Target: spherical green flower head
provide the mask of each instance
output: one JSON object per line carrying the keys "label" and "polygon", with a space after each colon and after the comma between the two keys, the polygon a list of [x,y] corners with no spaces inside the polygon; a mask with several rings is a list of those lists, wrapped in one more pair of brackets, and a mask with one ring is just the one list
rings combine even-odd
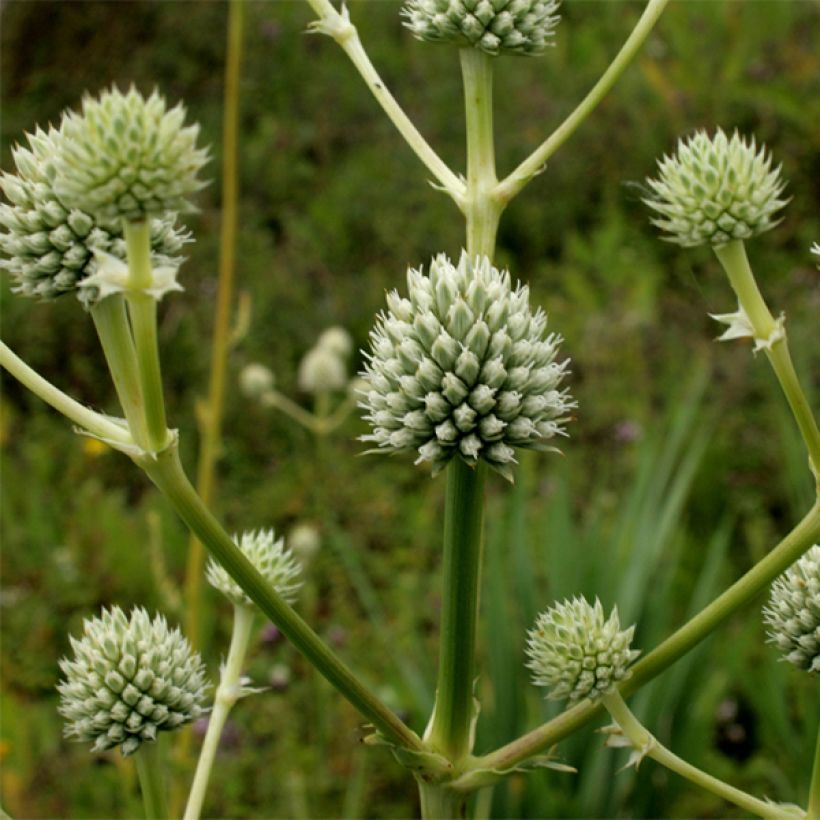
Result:
{"label": "spherical green flower head", "polygon": [[534,685],[549,687],[548,698],[556,700],[567,698],[573,703],[589,697],[593,701],[610,691],[620,682],[632,675],[629,666],[640,653],[630,648],[635,626],[621,631],[616,607],[606,621],[599,599],[592,607],[582,596],[556,604],[538,617],[535,626],[528,634],[527,653],[529,659],[526,666],[532,671]]}
{"label": "spherical green flower head", "polygon": [[[13,289],[23,295],[48,299],[73,291],[84,304],[94,303],[98,294],[95,287],[79,287],[83,280],[96,272],[98,263],[93,250],[106,252],[124,260],[126,253],[121,220],[102,219],[76,208],[69,208],[55,191],[56,161],[64,142],[60,132],[52,128],[47,132],[38,129],[27,137],[29,148],[18,146],[12,151],[17,173],[0,175],[0,187],[9,201],[0,205],[0,251],[7,258],[0,260],[0,268],[7,270],[15,281]],[[190,238],[186,230],[175,227],[175,213],[151,220],[152,260],[155,266],[178,267],[183,260],[179,253]]]}
{"label": "spherical green flower head", "polygon": [[767,640],[777,647],[784,659],[798,667],[813,673],[820,673],[820,545],[813,545],[809,551],[773,583],[769,602],[763,611],[765,624],[769,627]]}
{"label": "spherical green flower head", "polygon": [[645,203],[661,216],[652,219],[653,224],[668,233],[667,240],[685,246],[695,246],[703,244],[720,245],[730,241],[747,239],[770,229],[781,220],[776,214],[789,200],[779,198],[786,185],[780,175],[780,166],[772,170],[772,161],[762,146],[758,151],[754,139],[747,143],[736,131],[730,139],[719,128],[712,139],[702,130],[686,141],[680,140],[676,154],[659,161],[659,178],[646,180],[655,195],[644,199]]}
{"label": "spherical green flower head", "polygon": [[474,466],[481,459],[510,480],[515,459],[514,448],[551,449],[546,442],[561,432],[574,403],[566,390],[559,390],[569,362],[555,363],[561,336],[546,333],[547,317],[541,309],[531,312],[528,288],[519,284],[513,289],[509,272],[496,270],[484,256],[472,259],[464,253],[456,267],[442,254],[433,259],[427,276],[412,268],[407,275],[409,298],[402,298],[395,290],[387,296],[388,311],[380,315],[371,336],[371,349],[363,376],[368,385],[361,404],[374,431],[362,439],[375,443],[381,452],[418,452],[417,462],[430,462],[436,474],[455,456]]}
{"label": "spherical green flower head", "polygon": [[152,621],[145,609],[135,608],[129,617],[117,606],[109,610],[103,609],[100,617],[85,621],[83,638],[70,639],[75,658],[60,660],[60,667],[65,677],[57,687],[60,695],[59,711],[66,719],[65,736],[80,741],[93,741],[93,751],[101,751],[120,746],[123,756],[135,753],[142,743],[156,740],[158,732],[174,729],[200,717],[208,685],[203,663],[178,629],[170,629],[164,617],[158,614]]}
{"label": "spherical green flower head", "polygon": [[539,55],[550,44],[559,19],[557,12],[560,0],[408,0],[401,13],[406,19],[405,24],[417,38],[433,42],[451,43],[461,47],[474,47],[494,56],[502,54],[523,55]]}
{"label": "spherical green flower head", "polygon": [[65,115],[61,128],[66,140],[57,162],[56,191],[68,205],[109,219],[142,220],[151,215],[192,209],[187,197],[204,187],[197,174],[208,159],[208,151],[196,147],[199,125],[183,126],[185,110],[180,104],[168,111],[164,99],[155,91],[146,99],[133,86],[125,96],[114,87],[97,98],[85,97],[81,114],[70,112]]}
{"label": "spherical green flower head", "polygon": [[[285,600],[292,604],[302,583],[298,579],[302,567],[285,548],[283,538],[276,539],[273,529],[243,532],[240,538],[233,537],[243,554]],[[206,569],[208,582],[237,605],[255,607],[254,603],[220,564],[211,558]]]}

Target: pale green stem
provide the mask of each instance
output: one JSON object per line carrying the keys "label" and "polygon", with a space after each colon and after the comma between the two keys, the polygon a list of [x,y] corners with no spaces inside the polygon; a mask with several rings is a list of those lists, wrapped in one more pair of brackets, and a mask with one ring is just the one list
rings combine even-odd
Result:
{"label": "pale green stem", "polygon": [[631,711],[617,690],[602,697],[603,704],[634,748],[640,752],[645,752],[647,756],[698,786],[730,802],[751,813],[763,818],[783,818],[782,809],[746,793],[691,765],[660,744],[642,725]]}
{"label": "pale green stem", "polygon": [[466,795],[449,788],[446,784],[437,784],[427,783],[419,779],[418,781],[421,813],[422,820],[452,820],[465,817],[465,805]]}
{"label": "pale green stem", "polygon": [[168,810],[165,776],[166,767],[163,760],[161,739],[154,742],[141,744],[139,749],[134,756],[138,773],[145,812],[146,820],[165,820],[170,817]]}
{"label": "pale green stem", "polygon": [[495,194],[499,201],[507,203],[536,175],[542,170],[545,163],[566,141],[608,93],[640,49],[661,15],[669,0],[650,0],[638,22],[613,61],[588,94],[574,110],[549,137],[534,152],[503,180],[497,186]]}
{"label": "pale green stem", "polygon": [[810,787],[807,814],[807,820],[820,820],[820,727],[818,727],[818,731],[816,747]]}
{"label": "pale green stem", "polygon": [[768,308],[760,292],[749,263],[743,241],[736,240],[713,249],[725,272],[743,310],[751,323],[755,339],[764,344],[764,349],[789,404],[808,451],[811,470],[820,483],[820,432],[810,406],[802,389],[793,365],[785,332],[777,333],[778,325]]}
{"label": "pale green stem", "polygon": [[[820,502],[818,502],[802,520],[772,551],[709,605],[647,655],[633,667],[631,678],[618,688],[626,697],[660,674],[713,632],[744,605],[751,601],[778,576],[803,555],[820,537]],[[587,700],[569,709],[552,720],[492,752],[471,761],[470,769],[507,770],[546,750],[581,727],[600,714],[601,707]],[[459,784],[469,788],[469,773]]]}
{"label": "pale green stem", "polygon": [[133,438],[124,425],[118,424],[107,417],[84,406],[57,388],[25,363],[4,343],[0,341],[0,365],[29,390],[79,427],[97,437],[127,446],[134,444]]}
{"label": "pale green stem", "polygon": [[262,576],[230,538],[199,497],[186,476],[179,460],[177,446],[173,443],[163,451],[133,458],[174,506],[187,526],[198,536],[209,551],[261,610],[338,691],[390,742],[414,751],[422,751],[424,747],[420,739],[361,682]]}
{"label": "pale green stem", "polygon": [[261,397],[261,403],[265,406],[279,410],[315,435],[321,435],[321,420],[317,418],[314,414],[306,410],[286,396],[275,390],[270,390]]}
{"label": "pale green stem", "polygon": [[220,682],[215,694],[214,702],[184,815],[184,820],[199,820],[208,784],[222,733],[229,714],[240,695],[242,673],[255,615],[255,610],[243,605],[235,605],[232,635],[227,659],[221,671]]}
{"label": "pale green stem", "polygon": [[332,37],[343,49],[388,117],[413,151],[442,187],[461,208],[464,191],[464,183],[452,171],[427,142],[396,101],[378,74],[362,45],[356,28],[350,21],[346,11],[340,14],[329,0],[307,0],[319,19],[311,28]]}
{"label": "pale green stem", "polygon": [[473,698],[475,647],[477,629],[485,480],[486,466],[482,461],[473,469],[457,455],[447,467],[447,488],[444,529],[443,586],[439,666],[435,707],[427,736],[432,747],[456,763],[471,752],[471,731],[475,710]]}
{"label": "pale green stem", "polygon": [[169,440],[169,432],[167,428],[157,335],[157,300],[144,291],[151,286],[153,276],[150,249],[150,225],[147,219],[140,222],[125,222],[124,226],[129,274],[129,288],[126,297],[136,353],[136,358],[143,403],[147,442],[147,450],[155,452],[164,448]]}

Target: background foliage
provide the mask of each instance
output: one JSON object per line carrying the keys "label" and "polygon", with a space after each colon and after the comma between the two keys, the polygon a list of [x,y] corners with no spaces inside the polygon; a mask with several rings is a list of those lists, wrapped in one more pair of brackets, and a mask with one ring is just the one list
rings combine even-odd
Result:
{"label": "background foliage", "polygon": [[[757,135],[782,163],[792,199],[781,227],[750,244],[750,256],[774,311],[785,310],[799,370],[816,396],[820,359],[816,336],[820,289],[808,248],[818,238],[820,107],[817,6],[808,2],[673,2],[644,51],[607,100],[502,218],[498,260],[530,284],[573,360],[572,385],[581,406],[563,457],[529,457],[514,489],[491,482],[483,604],[480,751],[505,742],[554,712],[527,684],[522,665],[523,631],[554,598],[580,591],[619,606],[625,621],[639,620],[638,647],[649,648],[769,549],[805,511],[812,491],[805,461],[772,375],[744,344],[714,345],[717,328],[706,314],[734,309],[730,292],[708,250],[684,251],[657,241],[635,188],[682,133],[717,125]],[[458,254],[464,230],[455,209],[424,182],[424,175],[332,41],[303,33],[310,16],[303,2],[248,3],[243,82],[239,282],[252,301],[252,325],[230,361],[232,380],[246,362],[259,360],[274,368],[280,388],[296,397],[297,362],[324,326],[343,323],[362,346],[386,288],[402,285],[403,271],[442,250]],[[113,602],[161,607],[176,619],[174,587],[182,578],[187,535],[168,507],[123,458],[94,448],[18,386],[5,380],[2,401],[2,803],[16,817],[140,815],[134,772],[116,755],[95,756],[62,740],[54,689],[68,637],[97,607]],[[300,609],[419,731],[431,700],[435,667],[442,487],[404,460],[357,456],[363,424],[354,418],[323,448],[285,418],[240,399],[235,390],[228,404],[218,512],[232,529],[316,521],[324,535]],[[206,2],[45,2],[5,2],[2,12],[2,168],[10,168],[10,146],[31,128],[113,82],[184,100],[219,162],[225,4]],[[210,816],[408,816],[416,811],[414,792],[391,758],[357,746],[358,718],[272,630],[260,628],[249,672],[271,690],[237,706],[205,806]],[[804,801],[818,711],[816,686],[774,659],[753,606],[634,700],[650,727],[684,757],[744,787],[780,800]],[[565,1],[556,47],[540,60],[500,59],[496,84],[499,170],[508,171],[568,113],[608,63],[640,12],[640,3]],[[726,816],[731,810],[647,763],[636,778],[589,730],[561,745],[559,754],[579,775],[534,774],[478,796],[479,816]],[[415,42],[400,25],[397,3],[352,0],[349,10],[384,80],[448,162],[464,166],[458,57],[450,50]],[[219,184],[214,183],[189,221],[198,239],[181,274],[187,291],[163,303],[161,333],[170,417],[182,430],[186,463],[195,463],[195,404],[204,393],[216,278]],[[71,297],[42,305],[11,298],[2,283],[2,337],[34,366],[86,403],[114,408],[90,322]],[[229,611],[209,592],[205,653],[214,675],[228,639]],[[170,582],[161,593],[153,581],[163,562]]]}

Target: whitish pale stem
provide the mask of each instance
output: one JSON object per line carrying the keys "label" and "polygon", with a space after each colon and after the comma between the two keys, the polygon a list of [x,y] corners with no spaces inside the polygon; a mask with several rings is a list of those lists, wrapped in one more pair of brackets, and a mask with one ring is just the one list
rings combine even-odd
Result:
{"label": "whitish pale stem", "polygon": [[730,802],[751,813],[763,818],[782,818],[784,814],[782,808],[759,799],[736,788],[688,763],[660,744],[642,725],[628,707],[620,694],[616,691],[602,697],[603,704],[635,749],[698,786]]}
{"label": "whitish pale stem", "polygon": [[396,101],[378,74],[361,43],[356,27],[350,21],[346,9],[339,13],[329,0],[307,0],[320,20],[311,26],[312,30],[326,34],[334,39],[347,55],[384,111],[415,154],[433,175],[442,188],[461,206],[464,190],[464,184],[430,146]]}
{"label": "whitish pale stem", "polygon": [[811,781],[807,813],[807,820],[820,820],[820,727],[818,727],[818,734]]}
{"label": "whitish pale stem", "polygon": [[584,99],[550,136],[523,162],[497,186],[496,195],[501,202],[508,202],[536,175],[540,172],[547,161],[566,141],[604,98],[636,55],[657,22],[669,0],[650,0],[638,22],[621,49],[605,72]]}
{"label": "whitish pale stem", "polygon": [[764,349],[788,402],[809,454],[810,468],[820,483],[820,432],[810,406],[803,391],[793,365],[785,332],[780,329],[762,297],[750,266],[743,241],[737,240],[714,248],[715,253],[726,273],[740,305],[751,323],[755,339],[764,344]]}
{"label": "whitish pale stem", "polygon": [[170,817],[168,810],[165,776],[166,767],[163,760],[161,738],[154,742],[142,744],[135,755],[135,759],[144,805],[146,820],[165,820]]}
{"label": "whitish pale stem", "polygon": [[240,695],[242,684],[242,671],[253,626],[255,613],[253,609],[242,605],[235,605],[232,636],[227,659],[221,671],[220,682],[215,694],[214,704],[211,712],[196,771],[184,815],[184,820],[199,820],[208,784],[222,733],[229,714]]}
{"label": "whitish pale stem", "polygon": [[128,446],[134,443],[131,435],[124,425],[118,424],[107,417],[81,404],[60,390],[30,367],[21,359],[4,343],[0,341],[0,365],[28,389],[79,427],[97,437]]}
{"label": "whitish pale stem", "polygon": [[279,410],[312,433],[318,435],[321,433],[321,420],[317,418],[314,414],[306,410],[286,396],[275,390],[270,390],[261,397],[261,401],[263,405]]}
{"label": "whitish pale stem", "polygon": [[[165,447],[169,439],[165,411],[157,336],[157,303],[155,298],[144,291],[152,284],[152,274],[150,252],[150,224],[145,220],[137,223],[125,222],[125,234],[129,274],[129,290],[126,297],[136,353],[136,358],[143,403],[148,450],[159,451]],[[116,379],[114,370],[111,375]]]}

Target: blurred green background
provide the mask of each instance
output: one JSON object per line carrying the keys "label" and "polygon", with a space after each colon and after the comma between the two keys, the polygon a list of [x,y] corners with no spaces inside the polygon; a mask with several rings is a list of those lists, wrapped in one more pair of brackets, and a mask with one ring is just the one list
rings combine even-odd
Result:
{"label": "blurred green background", "polygon": [[[818,275],[808,249],[819,238],[820,112],[819,6],[809,2],[710,2],[673,2],[639,57],[599,109],[504,215],[497,259],[530,285],[573,361],[571,384],[580,406],[562,457],[526,456],[515,488],[491,481],[480,644],[478,752],[503,744],[556,712],[528,683],[522,664],[524,631],[552,600],[578,591],[617,605],[645,652],[771,548],[807,510],[813,492],[801,445],[767,364],[743,343],[713,344],[719,328],[706,314],[734,310],[731,293],[708,249],[685,250],[658,241],[632,183],[644,179],[681,134],[720,124],[766,141],[783,170],[792,200],[778,229],[748,244],[752,263],[774,312],[785,311],[797,367],[816,403],[820,373]],[[324,327],[341,323],[362,347],[386,289],[402,285],[405,268],[461,248],[464,224],[448,200],[436,192],[332,40],[303,33],[311,15],[305,2],[248,2],[242,87],[241,198],[237,282],[253,304],[250,330],[233,352],[217,512],[231,529],[316,523],[323,536],[300,607],[318,630],[420,732],[425,725],[435,674],[443,479],[432,481],[408,460],[360,456],[364,424],[355,416],[323,447],[286,418],[240,397],[235,377],[248,361],[271,366],[282,390],[309,407],[295,385],[298,361]],[[160,608],[178,621],[174,586],[182,582],[188,535],[167,505],[123,457],[91,447],[39,401],[5,378],[2,399],[2,695],[0,757],[3,808],[18,817],[133,817],[142,811],[130,762],[64,742],[56,709],[57,663],[85,618],[111,602]],[[2,11],[2,168],[9,170],[14,140],[113,82],[183,100],[213,149],[212,176],[219,176],[226,5],[218,2],[45,2],[5,2]],[[261,622],[248,667],[255,683],[273,688],[237,705],[223,743],[205,809],[213,817],[408,817],[417,811],[413,785],[387,753],[361,747],[358,716]],[[776,660],[759,621],[760,599],[632,701],[650,728],[685,759],[761,796],[805,803],[819,710],[816,683]],[[562,120],[605,68],[640,13],[641,3],[565,1],[555,48],[539,59],[499,59],[496,109],[499,170],[506,173]],[[647,761],[637,775],[589,729],[556,750],[579,773],[518,775],[477,799],[478,817],[726,817],[737,813]],[[442,156],[459,169],[464,163],[462,105],[457,53],[414,41],[401,26],[396,2],[351,1],[350,13],[383,79]],[[216,280],[220,190],[218,180],[199,197],[201,211],[189,220],[196,237],[181,275],[186,291],[162,303],[160,332],[170,417],[181,430],[185,464],[196,464],[195,404],[205,393]],[[2,337],[31,364],[84,402],[115,411],[91,324],[74,298],[39,304],[12,297],[2,282]],[[208,590],[204,652],[215,676],[230,633],[230,610]],[[184,787],[192,770],[178,763],[174,774]],[[170,584],[156,591],[162,562]]]}

